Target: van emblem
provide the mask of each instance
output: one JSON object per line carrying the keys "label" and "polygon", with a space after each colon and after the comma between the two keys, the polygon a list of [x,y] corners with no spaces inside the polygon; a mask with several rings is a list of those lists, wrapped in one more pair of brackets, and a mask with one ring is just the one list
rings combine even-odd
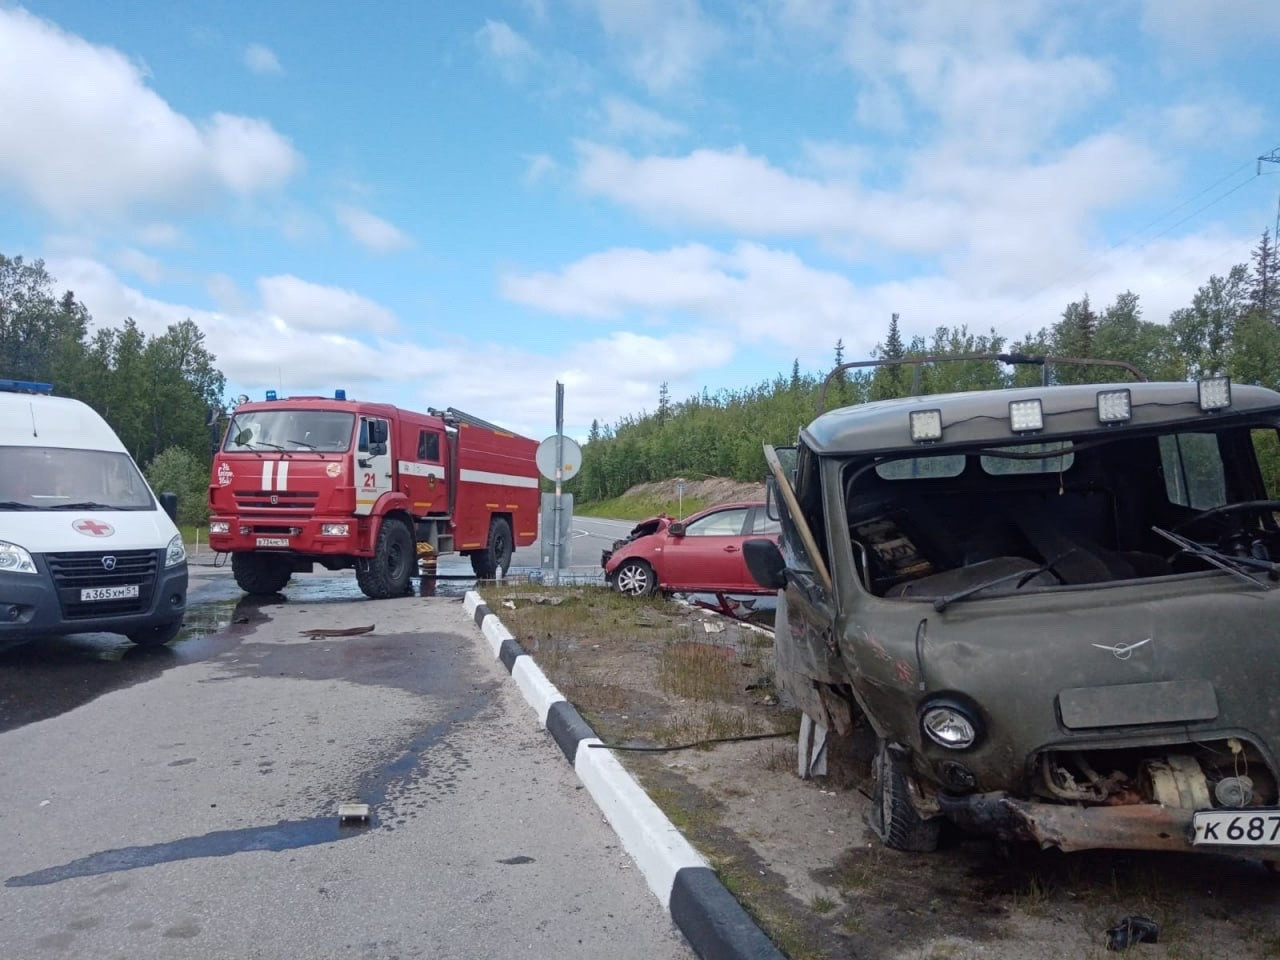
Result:
{"label": "van emblem", "polygon": [[115,556],[109,555],[102,556],[101,562],[103,567],[106,571],[112,571],[115,569],[117,561]]}
{"label": "van emblem", "polygon": [[111,536],[114,532],[114,528],[108,523],[98,521],[90,519],[80,519],[73,522],[72,526],[75,531],[87,536],[96,537],[104,537]]}
{"label": "van emblem", "polygon": [[1096,643],[1090,644],[1097,648],[1111,652],[1119,660],[1127,660],[1131,657],[1134,650],[1151,642],[1152,638],[1149,638],[1129,644],[1122,643],[1114,646]]}

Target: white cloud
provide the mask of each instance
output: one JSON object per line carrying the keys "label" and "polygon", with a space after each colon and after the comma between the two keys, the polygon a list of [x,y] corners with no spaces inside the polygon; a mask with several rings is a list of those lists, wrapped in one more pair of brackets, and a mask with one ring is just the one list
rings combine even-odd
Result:
{"label": "white cloud", "polygon": [[540,60],[538,53],[526,38],[503,21],[486,20],[485,25],[476,31],[473,37],[483,53],[492,59],[507,80],[511,82],[518,82],[524,78],[529,67]]}
{"label": "white cloud", "polygon": [[392,223],[361,208],[344,204],[340,204],[335,207],[335,214],[340,223],[357,243],[369,250],[379,253],[386,253],[409,247],[413,242],[411,238]]}
{"label": "white cloud", "polygon": [[610,96],[604,98],[602,105],[606,132],[615,137],[637,137],[654,140],[665,139],[686,133],[685,125],[668,119],[658,112],[623,97]]}
{"label": "white cloud", "polygon": [[1193,146],[1208,142],[1219,144],[1250,139],[1259,135],[1265,127],[1265,114],[1258,106],[1246,103],[1233,96],[1226,95],[1215,99],[1204,99],[1175,104],[1165,108],[1161,115],[1161,129],[1176,142]]}
{"label": "white cloud", "polygon": [[165,278],[165,270],[159,260],[135,248],[125,248],[116,252],[111,259],[119,267],[151,284],[158,284]]}
{"label": "white cloud", "polygon": [[174,246],[181,242],[183,238],[181,230],[173,224],[161,222],[153,222],[138,227],[134,232],[138,242],[148,246]]}
{"label": "white cloud", "polygon": [[258,278],[258,289],[265,312],[295,331],[340,331],[355,334],[393,331],[399,324],[390,310],[350,290],[312,283],[290,274]]}
{"label": "white cloud", "polygon": [[[581,437],[593,417],[608,423],[655,403],[660,382],[670,381],[675,396],[701,388],[705,372],[729,360],[735,347],[722,337],[694,332],[661,337],[632,332],[607,333],[595,339],[563,338],[564,351],[548,354],[459,337],[431,346],[369,334],[367,329],[317,330],[294,325],[269,310],[247,307],[235,281],[222,275],[208,278],[206,287],[217,291],[218,309],[212,310],[157,300],[126,284],[103,263],[86,257],[61,257],[47,263],[60,288],[73,289],[99,325],[116,327],[132,316],[146,334],[162,334],[168,325],[189,318],[201,328],[218,367],[228,378],[228,393],[283,387],[286,393],[316,393],[346,386],[350,395],[425,410],[427,406],[453,405],[538,439],[552,432],[555,381],[566,383],[567,430]],[[503,377],[476,377],[477,356]],[[333,289],[310,286],[325,300],[334,297]],[[422,383],[421,370],[434,371],[429,384]],[[547,398],[540,409],[529,398]]]}
{"label": "white cloud", "polygon": [[1280,37],[1280,6],[1272,0],[1220,0],[1212,4],[1194,0],[1144,0],[1141,19],[1142,28],[1178,58],[1190,55],[1197,58],[1209,59],[1251,51],[1259,47],[1271,48]]}
{"label": "white cloud", "polygon": [[247,46],[244,52],[244,64],[251,72],[261,75],[283,75],[284,71],[275,53],[267,46],[257,43],[252,43]]}
{"label": "white cloud", "polygon": [[695,81],[708,60],[718,51],[724,42],[723,32],[704,15],[697,0],[631,0],[621,3],[611,0],[579,0],[594,11],[609,41],[619,52],[624,66],[633,79],[652,92],[667,94]]}
{"label": "white cloud", "polygon": [[545,154],[525,155],[526,167],[522,179],[527,184],[534,184],[540,182],[555,173],[558,169],[558,165],[553,158]]}
{"label": "white cloud", "polygon": [[264,121],[221,113],[199,124],[177,112],[147,86],[144,72],[114,49],[94,45],[18,8],[0,8],[0,117],[4,117],[4,136],[0,138],[0,189],[6,185],[62,218],[84,213],[117,213],[135,206],[158,203],[180,206],[221,193],[247,194],[281,185],[299,168],[300,159],[290,142]]}

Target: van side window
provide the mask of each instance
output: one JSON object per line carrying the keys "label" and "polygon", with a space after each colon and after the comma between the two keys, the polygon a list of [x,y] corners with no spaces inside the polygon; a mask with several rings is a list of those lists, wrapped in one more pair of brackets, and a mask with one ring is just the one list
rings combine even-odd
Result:
{"label": "van side window", "polygon": [[420,433],[417,456],[418,460],[440,461],[440,438],[438,433],[423,429]]}
{"label": "van side window", "polygon": [[1217,435],[1210,433],[1182,433],[1159,437],[1162,467],[1167,495],[1170,503],[1199,510],[1220,506],[1226,503],[1225,473],[1218,445]]}

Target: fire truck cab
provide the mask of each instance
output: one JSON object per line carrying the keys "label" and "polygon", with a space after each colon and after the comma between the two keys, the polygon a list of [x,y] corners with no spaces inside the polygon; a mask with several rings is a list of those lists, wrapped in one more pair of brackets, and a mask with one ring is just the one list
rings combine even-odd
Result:
{"label": "fire truck cab", "polygon": [[476,576],[489,579],[508,569],[514,547],[532,545],[537,535],[539,493],[535,442],[452,408],[416,413],[385,404],[348,400],[340,389],[333,398],[309,396],[280,399],[270,390],[265,401],[237,405],[213,460],[209,491],[211,548],[230,555],[235,580],[245,592],[262,595],[280,592],[295,572],[311,572],[317,562],[330,571],[354,567],[361,590],[372,599],[405,594],[420,557],[457,553],[470,557]]}

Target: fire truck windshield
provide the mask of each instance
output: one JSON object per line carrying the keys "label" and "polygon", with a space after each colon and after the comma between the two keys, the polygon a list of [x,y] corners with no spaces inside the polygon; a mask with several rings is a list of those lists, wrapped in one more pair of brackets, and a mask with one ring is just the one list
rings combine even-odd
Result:
{"label": "fire truck windshield", "polygon": [[311,410],[263,410],[238,412],[231,420],[223,447],[226,452],[258,451],[264,449],[293,451],[344,452],[350,449],[354,430],[355,414],[339,411]]}

